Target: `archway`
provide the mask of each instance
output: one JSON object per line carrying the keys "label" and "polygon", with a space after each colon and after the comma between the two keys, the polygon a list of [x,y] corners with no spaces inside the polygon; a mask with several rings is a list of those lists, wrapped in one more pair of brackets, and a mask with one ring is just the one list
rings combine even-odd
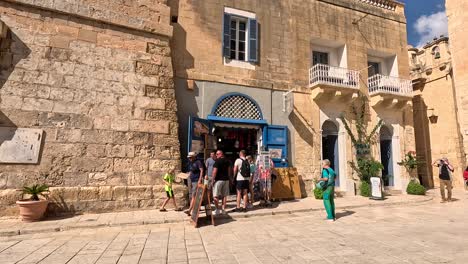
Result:
{"label": "archway", "polygon": [[394,186],[394,181],[393,162],[392,139],[392,133],[390,129],[386,126],[382,126],[380,130],[380,159],[383,166],[382,175],[384,179],[384,186]]}
{"label": "archway", "polygon": [[338,132],[338,128],[334,122],[328,120],[323,123],[322,128],[322,158],[330,160],[331,168],[335,171],[336,175],[335,184],[339,187],[339,153]]}

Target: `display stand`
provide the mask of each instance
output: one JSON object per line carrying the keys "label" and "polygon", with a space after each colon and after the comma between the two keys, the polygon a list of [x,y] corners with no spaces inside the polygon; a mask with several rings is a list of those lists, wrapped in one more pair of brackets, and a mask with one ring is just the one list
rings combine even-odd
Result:
{"label": "display stand", "polygon": [[211,206],[210,195],[211,190],[205,185],[203,184],[198,184],[196,191],[194,205],[191,213],[191,217],[190,219],[192,223],[193,223],[195,227],[198,227],[199,215],[202,204],[204,204],[206,216],[209,219],[211,216],[211,224],[215,226],[215,222]]}

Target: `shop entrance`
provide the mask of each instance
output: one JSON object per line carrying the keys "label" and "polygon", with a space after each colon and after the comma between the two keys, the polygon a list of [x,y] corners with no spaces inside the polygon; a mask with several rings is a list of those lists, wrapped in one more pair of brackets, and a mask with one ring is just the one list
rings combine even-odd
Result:
{"label": "shop entrance", "polygon": [[213,132],[213,139],[216,143],[215,149],[219,149],[224,151],[226,158],[230,160],[233,165],[235,161],[239,156],[240,150],[245,150],[247,155],[250,155],[254,157],[258,154],[261,140],[261,131],[260,127],[246,125],[228,124],[216,124],[215,122]]}

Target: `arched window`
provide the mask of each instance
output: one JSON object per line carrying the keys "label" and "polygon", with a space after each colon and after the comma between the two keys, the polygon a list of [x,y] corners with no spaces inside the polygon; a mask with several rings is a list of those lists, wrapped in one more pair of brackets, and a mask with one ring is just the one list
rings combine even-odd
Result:
{"label": "arched window", "polygon": [[231,93],[223,96],[217,101],[212,111],[212,116],[235,119],[263,120],[263,118],[261,110],[257,103],[251,98],[246,95],[241,94],[237,93]]}
{"label": "arched window", "polygon": [[438,46],[434,46],[436,47],[433,47],[431,55],[432,54],[434,57],[434,59],[439,59],[440,57],[440,48]]}

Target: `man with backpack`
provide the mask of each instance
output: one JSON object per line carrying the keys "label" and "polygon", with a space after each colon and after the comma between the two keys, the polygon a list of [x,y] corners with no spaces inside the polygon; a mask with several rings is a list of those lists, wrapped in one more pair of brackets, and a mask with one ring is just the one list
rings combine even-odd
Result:
{"label": "man with backpack", "polygon": [[[234,168],[234,174],[237,181],[236,185],[237,195],[237,204],[236,209],[232,210],[235,212],[245,212],[247,211],[246,207],[248,203],[248,194],[250,179],[250,164],[246,158],[246,154],[245,150],[241,150],[239,154],[239,158],[235,161]],[[241,197],[243,200],[243,208],[240,207]]]}

